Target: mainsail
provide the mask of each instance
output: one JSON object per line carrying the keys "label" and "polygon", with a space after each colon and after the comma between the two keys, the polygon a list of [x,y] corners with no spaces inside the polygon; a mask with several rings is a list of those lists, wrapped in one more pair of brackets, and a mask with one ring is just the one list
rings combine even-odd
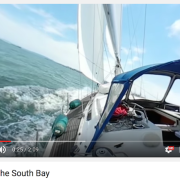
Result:
{"label": "mainsail", "polygon": [[103,32],[104,26],[104,14],[102,5],[92,5],[82,4],[84,5],[79,5],[78,16],[78,47],[79,51],[80,71],[83,73],[89,78],[96,82],[102,84],[104,81],[103,59],[103,48],[104,30]]}
{"label": "mainsail", "polygon": [[[106,80],[104,78],[104,74],[111,73],[111,68],[108,69],[108,71],[104,69],[104,48],[105,44],[103,43],[105,42],[106,26],[108,26],[108,30],[113,48],[115,59],[114,57],[114,62],[110,62],[114,67],[118,65],[120,68],[120,61],[119,63],[120,55],[120,38],[121,28],[120,30],[121,22],[121,5],[105,5],[97,4],[93,5],[81,4],[80,3],[78,11],[78,43],[79,59],[80,71],[89,78],[96,82],[103,85]],[[112,79],[113,77],[118,73],[112,75]]]}

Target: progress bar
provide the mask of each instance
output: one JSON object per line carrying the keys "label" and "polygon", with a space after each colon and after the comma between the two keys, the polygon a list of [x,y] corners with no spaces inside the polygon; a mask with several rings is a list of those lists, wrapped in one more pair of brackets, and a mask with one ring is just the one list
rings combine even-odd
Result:
{"label": "progress bar", "polygon": [[124,142],[122,143],[127,142],[165,142],[169,143],[176,142],[180,142],[180,141],[119,141],[121,140],[117,141],[68,141],[70,140],[62,141],[1,141],[0,139],[0,142],[13,142],[11,143],[16,142],[16,143],[19,142],[98,142],[96,143],[101,142],[114,142],[118,143],[117,142],[121,143]]}
{"label": "progress bar", "polygon": [[92,142],[90,141],[0,141],[1,142],[13,142],[11,143],[16,142]]}

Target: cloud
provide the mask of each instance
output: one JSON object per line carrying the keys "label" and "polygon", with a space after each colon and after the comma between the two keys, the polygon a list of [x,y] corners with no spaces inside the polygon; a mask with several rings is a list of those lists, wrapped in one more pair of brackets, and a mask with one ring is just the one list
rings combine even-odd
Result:
{"label": "cloud", "polygon": [[42,9],[36,9],[29,6],[26,6],[27,9],[32,12],[42,17],[47,18],[52,18],[54,17],[50,14],[46,12]]}
{"label": "cloud", "polygon": [[166,28],[170,30],[169,31],[168,36],[170,37],[175,36],[180,38],[180,19],[178,20],[176,20],[170,27]]}
{"label": "cloud", "polygon": [[21,7],[17,4],[13,4],[11,5],[20,10],[21,10]]}
{"label": "cloud", "polygon": [[144,51],[143,48],[135,47],[130,48],[132,49],[125,48],[127,47],[122,47],[121,49],[122,53],[125,53],[123,54],[128,55],[130,53],[130,49],[132,53],[135,53],[139,55],[145,53],[145,49]]}
{"label": "cloud", "polygon": [[36,27],[40,27],[39,28],[47,33],[53,34],[61,37],[65,37],[64,35],[67,30],[71,30],[76,31],[77,29],[77,24],[67,24],[63,23],[58,20],[53,16],[51,14],[40,8],[34,8],[28,5],[12,5],[16,8],[21,9],[27,11],[29,11],[34,14],[37,15],[42,18],[40,23],[38,20],[38,23]]}
{"label": "cloud", "polygon": [[123,47],[121,49],[122,53],[125,53],[123,54],[128,55],[129,51],[127,48]]}
{"label": "cloud", "polygon": [[141,59],[137,56],[133,56],[133,58],[128,60],[127,63],[127,64],[131,65],[137,62],[137,61],[141,61]]}
{"label": "cloud", "polygon": [[0,31],[0,38],[4,39],[17,45],[29,50],[45,56],[55,61],[64,65],[72,67],[78,70],[79,70],[78,60],[77,45],[76,43],[66,41],[59,41],[55,40],[42,31],[41,31],[27,23],[17,22],[12,19],[8,18],[5,14],[0,13],[0,21],[3,26],[1,26]]}
{"label": "cloud", "polygon": [[126,55],[126,58],[124,55],[124,60],[126,60],[122,63],[124,63],[123,69],[127,71],[132,69],[132,66],[125,66],[128,65],[132,65],[138,67],[140,64],[142,58],[141,56],[144,52],[145,54],[145,50],[143,50],[143,48],[132,46],[134,47],[129,48],[129,49],[125,47],[122,47],[121,49],[122,54]]}
{"label": "cloud", "polygon": [[145,51],[141,48],[134,47],[133,46],[132,51],[138,54],[143,54],[144,52]]}
{"label": "cloud", "polygon": [[52,33],[60,36],[63,37],[63,34],[62,34],[55,28],[51,26],[45,26],[44,25],[43,30],[49,33]]}
{"label": "cloud", "polygon": [[129,60],[127,62],[128,65],[132,65],[133,63],[133,61]]}
{"label": "cloud", "polygon": [[76,32],[77,28],[77,24],[65,24],[61,22],[54,17],[49,13],[48,13],[42,9],[38,9],[30,7],[31,6],[26,6],[27,9],[32,12],[44,18],[44,20],[43,27],[44,31],[52,33],[57,35],[62,36],[63,32],[69,29],[71,30],[75,30]]}
{"label": "cloud", "polygon": [[136,56],[135,55],[132,59],[132,61],[140,61],[140,58]]}

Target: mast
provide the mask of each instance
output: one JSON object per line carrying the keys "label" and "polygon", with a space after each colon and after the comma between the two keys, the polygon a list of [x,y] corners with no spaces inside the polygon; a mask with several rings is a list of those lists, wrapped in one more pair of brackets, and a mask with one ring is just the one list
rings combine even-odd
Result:
{"label": "mast", "polygon": [[105,23],[106,23],[108,28],[108,32],[110,36],[111,45],[114,52],[113,57],[115,63],[115,67],[114,76],[118,75],[118,74],[122,73],[122,69],[120,61],[120,51],[121,29],[122,9],[122,5],[118,4],[104,4],[106,5],[99,4],[91,5],[83,4],[79,4],[78,13],[78,50],[80,70],[81,72],[93,81],[101,85],[105,83],[104,75],[111,73],[111,69],[105,70],[104,67],[104,45]]}
{"label": "mast", "polygon": [[115,75],[121,74],[123,70],[121,66],[120,59],[120,49],[121,33],[122,15],[122,5],[120,4],[105,4],[103,5],[105,13],[108,26],[108,27],[110,34],[114,51],[115,56],[116,60],[115,71]]}

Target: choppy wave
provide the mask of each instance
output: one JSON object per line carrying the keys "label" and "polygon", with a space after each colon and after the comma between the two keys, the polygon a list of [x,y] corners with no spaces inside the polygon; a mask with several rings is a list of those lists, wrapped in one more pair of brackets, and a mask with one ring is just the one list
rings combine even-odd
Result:
{"label": "choppy wave", "polygon": [[[34,142],[30,143],[20,142],[21,141],[36,141],[36,129],[40,130],[39,131],[39,141],[47,141],[50,137],[52,124],[57,115],[61,113],[66,113],[69,107],[68,106],[69,102],[77,98],[81,99],[91,93],[91,89],[88,87],[86,87],[81,90],[78,90],[74,88],[60,89],[55,90],[39,86],[10,86],[8,87],[0,88],[0,139],[7,140],[15,141],[19,141],[18,145],[30,146],[34,146],[35,144]],[[39,156],[41,156],[47,143],[39,143]],[[8,143],[4,145],[8,148],[14,147],[18,143]],[[12,154],[9,156],[22,156],[19,154]]]}
{"label": "choppy wave", "polygon": [[[54,120],[58,114],[67,112],[69,102],[74,99],[81,99],[88,94],[90,94],[91,89],[85,87],[95,87],[97,83],[94,83],[84,75],[78,71],[62,65],[42,56],[1,40],[0,41],[0,84],[0,140],[6,140],[17,141],[18,143],[0,143],[0,147],[5,145],[7,149],[6,156],[26,156],[26,153],[12,153],[12,147],[19,146],[17,147],[26,146],[36,146],[36,136],[37,128],[39,131],[39,141],[45,141],[49,140],[51,133],[51,127]],[[38,146],[40,148],[38,156],[42,156],[44,150],[46,146],[46,143],[39,143]],[[35,156],[35,154],[28,153],[27,156]],[[33,142],[24,142],[26,141],[35,141]],[[0,154],[1,157],[4,154]]]}

